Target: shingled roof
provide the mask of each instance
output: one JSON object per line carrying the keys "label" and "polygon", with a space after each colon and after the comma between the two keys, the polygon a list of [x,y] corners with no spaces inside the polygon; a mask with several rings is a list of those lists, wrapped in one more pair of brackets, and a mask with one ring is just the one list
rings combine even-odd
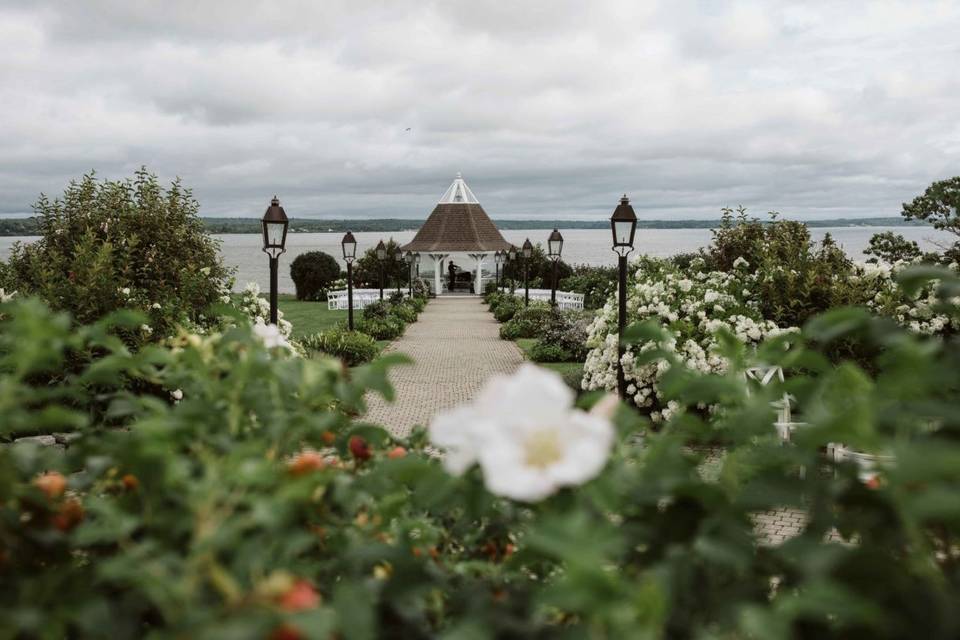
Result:
{"label": "shingled roof", "polygon": [[425,252],[490,252],[509,249],[512,245],[504,239],[496,226],[486,213],[459,173],[411,242],[400,248],[404,251]]}

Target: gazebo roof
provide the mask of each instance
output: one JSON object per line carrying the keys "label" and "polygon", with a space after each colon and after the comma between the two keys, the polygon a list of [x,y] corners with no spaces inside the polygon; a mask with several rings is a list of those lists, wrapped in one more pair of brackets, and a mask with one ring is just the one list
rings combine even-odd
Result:
{"label": "gazebo roof", "polygon": [[430,215],[411,242],[400,248],[404,251],[425,252],[490,252],[509,249],[512,245],[504,239],[496,226],[486,213],[459,173],[446,191]]}

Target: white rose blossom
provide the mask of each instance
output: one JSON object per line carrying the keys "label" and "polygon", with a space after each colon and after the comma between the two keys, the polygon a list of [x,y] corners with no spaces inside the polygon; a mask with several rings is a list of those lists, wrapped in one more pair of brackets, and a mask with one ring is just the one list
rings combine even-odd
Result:
{"label": "white rose blossom", "polygon": [[527,363],[511,376],[495,376],[489,380],[474,402],[440,414],[431,423],[429,429],[430,441],[444,451],[443,464],[449,473],[460,475],[477,462],[481,466],[486,487],[493,494],[525,502],[534,502],[544,499],[564,487],[581,485],[598,475],[606,464],[614,439],[614,429],[607,415],[586,413],[573,407],[574,395],[559,375]]}

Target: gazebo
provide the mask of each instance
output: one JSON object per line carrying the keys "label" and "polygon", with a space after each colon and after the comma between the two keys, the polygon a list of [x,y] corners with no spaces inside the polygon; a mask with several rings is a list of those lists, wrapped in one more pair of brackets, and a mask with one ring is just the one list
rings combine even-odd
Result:
{"label": "gazebo", "polygon": [[483,262],[496,252],[509,250],[511,246],[502,235],[458,172],[453,182],[443,195],[430,215],[411,242],[401,247],[402,252],[408,251],[428,255],[434,262],[434,293],[438,295],[443,292],[443,264],[455,254],[465,254],[475,261],[474,293],[483,293]]}

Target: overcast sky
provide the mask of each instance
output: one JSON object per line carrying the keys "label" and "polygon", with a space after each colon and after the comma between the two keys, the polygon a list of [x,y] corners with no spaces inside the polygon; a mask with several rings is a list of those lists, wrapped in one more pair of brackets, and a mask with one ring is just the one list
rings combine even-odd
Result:
{"label": "overcast sky", "polygon": [[166,180],[180,175],[201,201],[204,215],[260,216],[275,192],[293,217],[425,217],[459,169],[491,216],[584,219],[608,216],[624,191],[645,218],[717,217],[720,207],[742,203],[758,214],[773,208],[795,218],[899,215],[900,205],[934,180],[960,174],[960,2],[832,2],[526,1],[369,2],[365,1],[114,0],[55,2],[0,0],[0,213],[26,213],[39,193],[58,194],[69,179],[95,169],[102,177],[127,177],[142,163]]}

